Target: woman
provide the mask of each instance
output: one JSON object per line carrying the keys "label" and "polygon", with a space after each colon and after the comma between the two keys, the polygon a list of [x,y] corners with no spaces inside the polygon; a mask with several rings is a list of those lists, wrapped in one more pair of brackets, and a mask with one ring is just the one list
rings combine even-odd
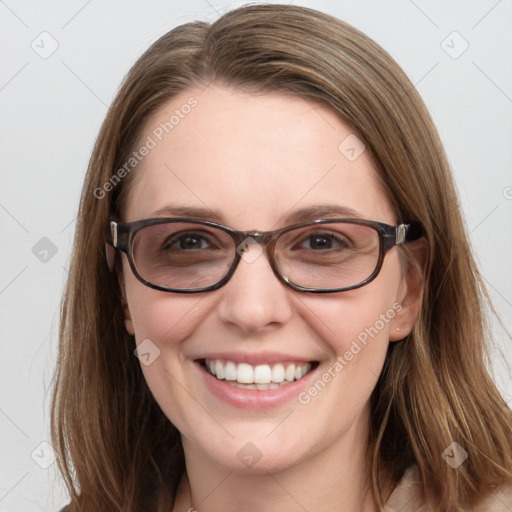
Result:
{"label": "woman", "polygon": [[288,6],[248,6],[228,13],[211,25],[197,22],[176,28],[157,41],[132,68],[108,113],[94,149],[82,195],[69,280],[63,305],[59,362],[53,405],[53,441],[72,500],[67,511],[364,510],[512,510],[512,416],[483,364],[487,339],[480,305],[488,298],[470,253],[450,172],[436,131],[417,92],[395,62],[366,36],[340,21],[310,9]]}

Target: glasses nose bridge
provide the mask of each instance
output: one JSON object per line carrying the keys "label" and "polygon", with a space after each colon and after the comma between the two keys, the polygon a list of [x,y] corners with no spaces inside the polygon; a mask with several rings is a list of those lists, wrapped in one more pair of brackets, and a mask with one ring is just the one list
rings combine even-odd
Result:
{"label": "glasses nose bridge", "polygon": [[257,243],[265,247],[269,245],[273,238],[275,233],[274,231],[262,231],[253,230],[249,231],[246,231],[238,233],[242,242],[247,240],[249,237]]}
{"label": "glasses nose bridge", "polygon": [[240,258],[242,253],[251,245],[259,245],[262,249],[272,269],[276,272],[274,265],[274,254],[275,242],[279,233],[278,231],[265,231],[251,230],[249,231],[238,231],[234,233],[234,240],[236,244],[236,251]]}

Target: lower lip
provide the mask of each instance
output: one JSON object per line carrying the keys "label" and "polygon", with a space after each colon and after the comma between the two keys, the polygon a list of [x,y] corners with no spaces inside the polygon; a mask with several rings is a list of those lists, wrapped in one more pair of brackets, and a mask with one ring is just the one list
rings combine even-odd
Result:
{"label": "lower lip", "polygon": [[291,400],[296,399],[300,392],[307,388],[315,373],[318,367],[312,370],[301,379],[275,389],[263,390],[255,390],[238,388],[229,384],[224,380],[219,380],[208,372],[197,360],[195,363],[197,365],[206,385],[213,395],[224,402],[235,407],[256,410],[268,409],[277,407]]}

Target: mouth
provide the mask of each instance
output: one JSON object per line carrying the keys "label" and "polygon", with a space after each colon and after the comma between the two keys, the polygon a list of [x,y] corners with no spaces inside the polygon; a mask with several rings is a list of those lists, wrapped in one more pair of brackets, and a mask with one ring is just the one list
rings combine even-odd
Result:
{"label": "mouth", "polygon": [[293,361],[253,365],[246,363],[237,363],[233,361],[217,359],[199,359],[197,362],[205,372],[218,380],[238,389],[247,390],[267,391],[285,387],[302,379],[312,371],[319,365],[319,361],[302,362],[295,362]]}

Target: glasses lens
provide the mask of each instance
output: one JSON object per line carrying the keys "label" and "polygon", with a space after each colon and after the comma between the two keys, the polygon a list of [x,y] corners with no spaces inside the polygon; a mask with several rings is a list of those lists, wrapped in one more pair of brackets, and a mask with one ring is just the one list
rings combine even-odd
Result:
{"label": "glasses lens", "polygon": [[133,260],[138,273],[145,280],[152,284],[166,288],[182,290],[198,289],[214,285],[223,279],[228,273],[235,255],[235,245],[231,237],[224,231],[201,224],[182,222],[158,224],[146,227],[136,232],[133,243]]}
{"label": "glasses lens", "polygon": [[362,282],[372,275],[378,265],[380,249],[380,240],[378,232],[374,229],[367,226],[345,222],[333,222],[294,229],[283,234],[276,243],[275,254],[276,264],[281,274],[290,282],[301,287],[330,290],[354,286]]}

